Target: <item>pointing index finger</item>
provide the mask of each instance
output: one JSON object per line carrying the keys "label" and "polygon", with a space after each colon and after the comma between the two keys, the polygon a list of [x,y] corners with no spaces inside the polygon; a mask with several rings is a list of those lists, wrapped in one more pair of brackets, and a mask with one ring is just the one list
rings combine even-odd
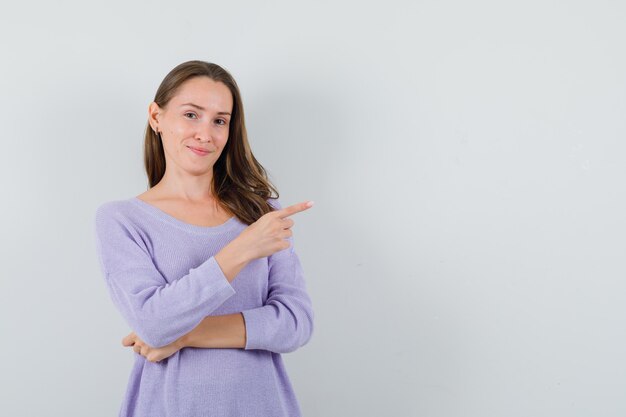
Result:
{"label": "pointing index finger", "polygon": [[277,210],[279,217],[284,218],[297,213],[308,209],[313,206],[314,202],[310,200],[303,202],[294,204],[290,206],[282,208]]}

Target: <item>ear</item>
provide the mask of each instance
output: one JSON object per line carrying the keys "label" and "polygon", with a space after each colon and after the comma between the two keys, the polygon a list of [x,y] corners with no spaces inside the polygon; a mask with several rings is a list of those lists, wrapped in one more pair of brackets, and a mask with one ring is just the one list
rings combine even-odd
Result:
{"label": "ear", "polygon": [[157,103],[153,101],[149,104],[148,113],[148,120],[150,124],[153,131],[155,131],[158,127],[161,110]]}

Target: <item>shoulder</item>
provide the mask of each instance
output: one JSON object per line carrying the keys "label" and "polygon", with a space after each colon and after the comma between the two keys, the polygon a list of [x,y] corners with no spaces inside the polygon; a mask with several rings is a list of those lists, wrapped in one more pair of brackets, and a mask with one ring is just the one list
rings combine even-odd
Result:
{"label": "shoulder", "polygon": [[98,205],[93,216],[93,220],[96,230],[101,233],[104,232],[109,232],[113,229],[124,230],[128,232],[131,230],[138,232],[149,226],[146,226],[147,217],[131,199],[125,199],[123,200],[117,200],[107,201]]}
{"label": "shoulder", "polygon": [[93,226],[95,230],[95,234],[101,251],[112,250],[118,250],[124,248],[139,246],[146,252],[148,251],[148,244],[149,240],[147,231],[151,228],[146,222],[147,216],[139,212],[137,205],[132,202],[130,198],[125,200],[115,200],[102,203],[96,208],[93,219]]}
{"label": "shoulder", "polygon": [[107,201],[101,204],[96,208],[94,216],[96,222],[100,221],[118,219],[116,220],[121,220],[130,216],[134,210],[130,201],[130,198],[126,200],[117,200]]}

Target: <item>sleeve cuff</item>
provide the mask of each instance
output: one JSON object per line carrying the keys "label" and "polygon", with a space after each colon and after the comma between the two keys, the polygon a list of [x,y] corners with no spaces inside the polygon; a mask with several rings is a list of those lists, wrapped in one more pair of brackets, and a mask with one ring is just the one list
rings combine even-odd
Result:
{"label": "sleeve cuff", "polygon": [[246,333],[246,341],[245,350],[258,349],[268,349],[263,343],[264,327],[267,320],[266,314],[271,312],[273,309],[272,309],[265,306],[242,311],[244,318]]}
{"label": "sleeve cuff", "polygon": [[195,269],[196,273],[205,278],[208,284],[201,287],[204,291],[215,296],[209,297],[211,301],[210,311],[214,310],[237,292],[228,280],[213,255],[208,260]]}

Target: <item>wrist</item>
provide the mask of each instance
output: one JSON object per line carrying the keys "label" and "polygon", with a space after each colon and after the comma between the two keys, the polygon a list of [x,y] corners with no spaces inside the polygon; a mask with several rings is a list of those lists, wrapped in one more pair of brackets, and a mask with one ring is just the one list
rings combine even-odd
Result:
{"label": "wrist", "polygon": [[241,241],[239,237],[227,244],[227,249],[231,258],[238,264],[244,265],[253,260],[254,258],[249,252]]}

